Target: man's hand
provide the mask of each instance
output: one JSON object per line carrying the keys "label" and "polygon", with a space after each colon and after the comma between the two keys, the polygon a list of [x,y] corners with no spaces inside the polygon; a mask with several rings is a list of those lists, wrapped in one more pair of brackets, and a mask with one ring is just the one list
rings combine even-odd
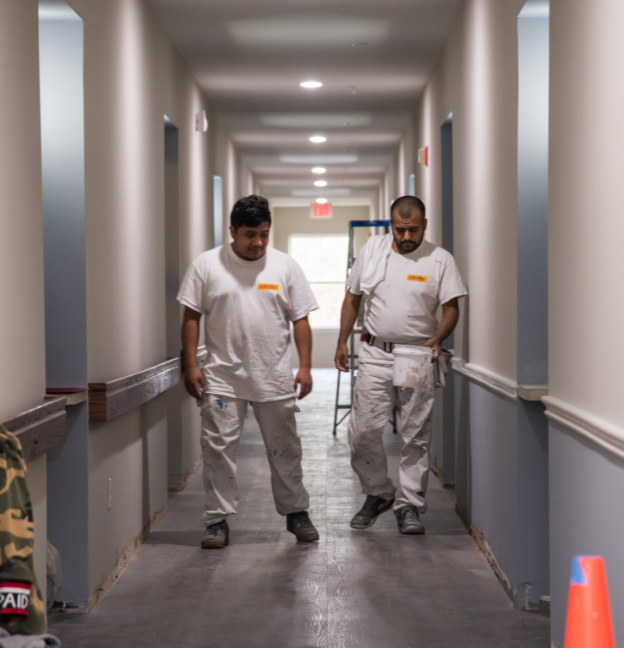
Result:
{"label": "man's hand", "polygon": [[350,371],[349,352],[347,344],[339,342],[334,359],[336,368],[343,372],[347,372]]}
{"label": "man's hand", "polygon": [[298,400],[305,398],[312,390],[313,383],[310,369],[306,368],[300,368],[297,373],[294,383],[294,389],[296,393],[298,384],[300,387],[298,396]]}
{"label": "man's hand", "polygon": [[432,359],[432,363],[436,362],[440,354],[441,350],[441,340],[437,337],[433,337],[426,342],[424,346],[428,348],[432,348],[433,350]]}
{"label": "man's hand", "polygon": [[202,397],[200,390],[207,391],[208,385],[206,380],[201,370],[196,365],[185,368],[184,379],[186,391],[195,399],[201,401]]}
{"label": "man's hand", "polygon": [[441,351],[441,344],[453,331],[457,323],[459,316],[459,307],[458,298],[453,298],[442,305],[443,315],[436,332],[436,335],[427,341],[424,346],[433,349],[433,355],[432,362],[437,361]]}

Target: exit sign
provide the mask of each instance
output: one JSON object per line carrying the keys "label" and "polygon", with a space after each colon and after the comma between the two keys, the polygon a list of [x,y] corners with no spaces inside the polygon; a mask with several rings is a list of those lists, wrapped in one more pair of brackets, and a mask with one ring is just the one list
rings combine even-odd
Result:
{"label": "exit sign", "polygon": [[331,204],[314,204],[312,207],[312,211],[311,218],[332,218],[332,208]]}

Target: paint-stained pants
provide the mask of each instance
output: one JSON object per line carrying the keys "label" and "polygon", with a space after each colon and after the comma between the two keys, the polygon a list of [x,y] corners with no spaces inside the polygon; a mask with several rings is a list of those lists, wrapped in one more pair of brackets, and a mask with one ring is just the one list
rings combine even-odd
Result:
{"label": "paint-stained pants", "polygon": [[[354,405],[351,411],[348,428],[348,437],[351,450],[351,464],[359,478],[363,494],[389,498],[395,496],[394,510],[398,510],[408,504],[414,504],[423,514],[427,509],[425,497],[430,462],[429,447],[431,436],[431,415],[434,399],[433,382],[430,389],[420,390],[409,388],[398,388],[393,386],[393,376],[392,355],[377,349],[373,350],[376,356],[383,354],[387,356],[387,365],[367,361],[369,354],[365,344],[360,351],[360,363],[355,384]],[[396,489],[388,474],[387,460],[382,439],[384,429],[391,418],[393,409],[397,401],[399,405],[398,426],[404,442],[401,452],[399,468],[399,484]]]}
{"label": "paint-stained pants", "polygon": [[[237,477],[236,455],[249,402],[231,397],[208,394],[202,406],[202,434],[201,441],[204,457],[203,479],[206,496],[205,509],[202,519],[204,525],[214,524],[237,512],[240,492]],[[301,441],[296,430],[295,414],[298,410],[295,398],[273,401],[251,403],[263,437],[270,466],[272,490],[277,511],[280,515],[307,510],[309,506],[309,496],[302,483],[301,459],[302,455]]]}

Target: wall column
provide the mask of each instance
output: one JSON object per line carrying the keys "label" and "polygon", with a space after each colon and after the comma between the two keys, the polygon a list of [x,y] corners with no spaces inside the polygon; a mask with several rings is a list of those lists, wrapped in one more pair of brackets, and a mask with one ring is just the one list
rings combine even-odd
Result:
{"label": "wall column", "polygon": [[562,647],[571,559],[576,554],[595,554],[605,556],[616,637],[624,639],[624,565],[621,559],[624,518],[621,513],[621,493],[624,488],[624,465],[621,439],[624,435],[621,367],[624,360],[624,347],[619,343],[624,315],[622,295],[624,219],[622,215],[622,190],[624,168],[624,87],[619,81],[624,60],[624,40],[620,29],[624,21],[624,4],[619,0],[551,0],[551,49],[549,267],[549,371],[550,395],[545,400],[550,421],[550,524],[553,646]]}

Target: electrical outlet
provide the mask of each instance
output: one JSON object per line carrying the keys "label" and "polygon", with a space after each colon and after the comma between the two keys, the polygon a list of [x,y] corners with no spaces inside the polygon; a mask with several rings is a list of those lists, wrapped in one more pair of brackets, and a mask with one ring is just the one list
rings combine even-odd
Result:
{"label": "electrical outlet", "polygon": [[110,511],[112,508],[112,478],[108,478],[108,510]]}

